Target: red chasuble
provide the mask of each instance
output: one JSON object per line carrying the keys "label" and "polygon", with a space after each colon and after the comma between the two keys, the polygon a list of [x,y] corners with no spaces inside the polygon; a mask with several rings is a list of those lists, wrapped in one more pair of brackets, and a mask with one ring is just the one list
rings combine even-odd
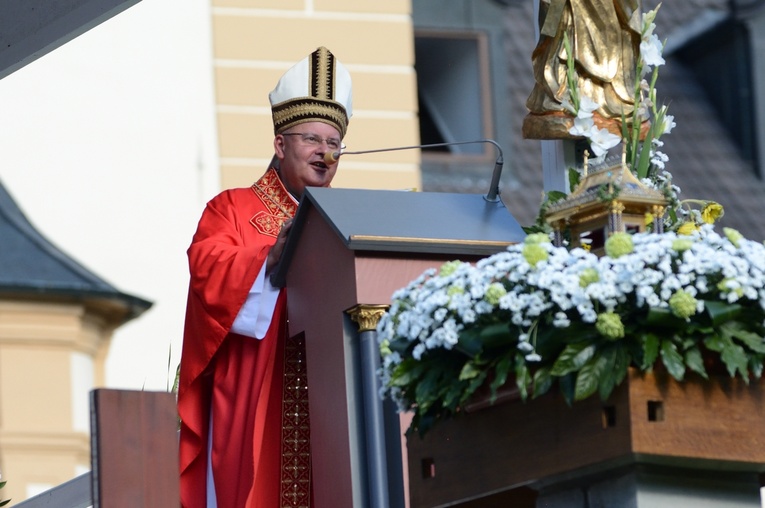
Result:
{"label": "red chasuble", "polygon": [[[182,507],[206,508],[206,485],[210,415],[212,410],[213,440],[211,459],[219,508],[275,508],[281,506],[308,506],[309,487],[304,478],[311,470],[307,461],[284,464],[282,406],[291,397],[283,379],[290,378],[290,359],[285,373],[285,354],[295,356],[295,347],[287,339],[285,290],[280,293],[268,332],[262,340],[230,333],[231,327],[266,259],[284,221],[295,215],[297,203],[284,188],[275,171],[271,169],[251,187],[224,191],[209,202],[201,218],[189,250],[190,279],[178,394],[178,408],[181,421],[180,446],[180,478]],[[302,479],[285,483],[285,470],[302,472]],[[283,503],[287,494],[295,503]]]}

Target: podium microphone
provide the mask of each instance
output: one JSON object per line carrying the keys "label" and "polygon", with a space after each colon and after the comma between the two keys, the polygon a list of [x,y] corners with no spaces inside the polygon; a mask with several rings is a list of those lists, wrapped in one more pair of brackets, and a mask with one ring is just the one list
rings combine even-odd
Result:
{"label": "podium microphone", "polygon": [[441,147],[481,143],[489,143],[495,146],[497,150],[497,157],[488,193],[484,198],[488,202],[499,202],[499,182],[504,162],[502,150],[498,143],[490,139],[482,139],[480,140],[427,144],[377,149],[358,151],[343,151],[329,152],[325,154],[324,161],[328,164],[332,164],[338,161],[341,156],[346,155],[353,155],[392,151]]}

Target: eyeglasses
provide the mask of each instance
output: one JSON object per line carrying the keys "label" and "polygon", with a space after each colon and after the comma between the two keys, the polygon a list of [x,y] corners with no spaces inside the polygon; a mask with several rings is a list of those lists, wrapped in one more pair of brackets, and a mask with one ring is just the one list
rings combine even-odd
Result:
{"label": "eyeglasses", "polygon": [[324,141],[328,148],[333,151],[338,150],[344,147],[340,140],[336,138],[322,138],[322,137],[312,133],[282,133],[283,136],[300,136],[303,143],[310,146],[316,147],[320,146]]}

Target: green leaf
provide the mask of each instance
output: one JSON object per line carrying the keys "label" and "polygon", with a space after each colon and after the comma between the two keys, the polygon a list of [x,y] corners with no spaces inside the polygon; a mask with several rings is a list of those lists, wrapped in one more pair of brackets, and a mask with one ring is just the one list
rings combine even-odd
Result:
{"label": "green leaf", "polygon": [[[621,124],[622,140],[629,140],[629,134],[626,116],[622,111],[621,120]],[[630,144],[625,141],[625,145],[627,149],[627,154],[626,154],[629,159],[630,155]]]}
{"label": "green leaf", "polygon": [[[569,187],[571,191],[575,190],[578,185],[579,185],[580,181],[580,174],[577,170],[573,168],[569,168],[568,171]],[[565,193],[561,193],[565,198],[566,194]],[[560,192],[559,190],[554,192]]]}
{"label": "green leaf", "polygon": [[749,357],[749,368],[753,376],[758,379],[762,377],[763,371],[763,357]]}
{"label": "green leaf", "polygon": [[484,326],[480,332],[479,337],[484,349],[494,348],[500,346],[505,346],[510,343],[515,343],[517,338],[512,334],[508,324],[504,322]]}
{"label": "green leaf", "polygon": [[469,382],[460,399],[460,404],[465,403],[480,387],[484,385],[488,373],[487,371],[483,371]]}
{"label": "green leaf", "polygon": [[472,379],[481,374],[482,369],[476,365],[473,361],[467,361],[464,365],[460,372],[458,379],[462,381]]}
{"label": "green leaf", "polygon": [[[650,165],[651,142],[653,138],[654,124],[649,129],[649,131],[643,143],[640,153],[638,164],[636,171],[638,178],[642,179],[647,178]],[[639,125],[634,127],[639,130],[640,126]],[[635,171],[634,167],[632,171]]]}
{"label": "green leaf", "polygon": [[520,355],[516,356],[515,369],[517,387],[522,398],[525,401],[528,397],[528,387],[531,385],[532,379],[530,372],[524,358]]}
{"label": "green leaf", "polygon": [[492,402],[495,398],[497,389],[505,384],[512,365],[512,356],[507,355],[500,359],[495,368],[495,377],[490,385]]}
{"label": "green leaf", "polygon": [[653,326],[668,328],[678,330],[684,330],[687,326],[687,322],[674,316],[668,308],[650,308],[646,316],[646,323]]}
{"label": "green leaf", "polygon": [[679,381],[683,380],[686,368],[682,357],[678,351],[676,345],[670,340],[664,339],[661,343],[661,347],[660,352],[663,363],[672,377]]}
{"label": "green leaf", "polygon": [[759,353],[765,353],[765,342],[763,338],[756,333],[746,330],[739,322],[727,322],[720,327],[720,331],[724,336],[737,339],[753,351]]}
{"label": "green leaf", "polygon": [[547,200],[549,204],[553,204],[567,197],[567,193],[560,191],[551,190],[547,192]]}
{"label": "green leaf", "polygon": [[578,343],[568,344],[555,361],[552,370],[552,375],[559,377],[578,370],[591,359],[595,352],[595,346],[582,342]]}
{"label": "green leaf", "polygon": [[599,394],[602,400],[607,399],[617,382],[618,373],[616,367],[618,352],[623,349],[618,346],[613,346],[603,351],[597,362],[602,365],[598,365],[598,388]]}
{"label": "green leaf", "polygon": [[588,397],[597,391],[599,384],[602,365],[597,359],[592,359],[594,360],[585,364],[579,371],[576,377],[574,396],[575,400],[582,400]]}
{"label": "green leaf", "polygon": [[559,383],[560,391],[566,403],[570,406],[574,403],[575,385],[575,378],[572,374],[568,374],[559,378]]}
{"label": "green leaf", "polygon": [[719,326],[726,322],[734,319],[741,311],[743,307],[739,304],[733,304],[720,301],[704,300],[705,311],[710,317],[714,326]]}
{"label": "green leaf", "polygon": [[643,337],[643,359],[641,369],[645,371],[650,370],[656,361],[659,353],[660,339],[654,334],[647,333]]}
{"label": "green leaf", "polygon": [[415,399],[417,403],[419,411],[426,411],[435,403],[439,400],[439,395],[438,390],[441,371],[435,368],[426,372],[426,373],[415,387]]}
{"label": "green leaf", "polygon": [[0,503],[0,507],[7,505],[11,500],[12,499],[7,499],[9,500],[5,500],[1,502]]}
{"label": "green leaf", "polygon": [[414,413],[414,417],[412,423],[412,428],[417,429],[418,433],[421,438],[432,428],[436,421],[436,416],[434,415],[425,413],[418,410]]}
{"label": "green leaf", "polygon": [[445,391],[441,395],[441,406],[450,410],[455,410],[462,399],[465,388],[465,383],[451,383]]}
{"label": "green leaf", "polygon": [[629,366],[631,362],[631,356],[627,349],[623,347],[619,347],[616,351],[616,356],[614,364],[614,384],[616,386],[622,383],[627,374]]}
{"label": "green leaf", "polygon": [[685,363],[689,369],[701,375],[704,379],[708,379],[708,377],[701,352],[697,347],[689,348],[685,353]]}
{"label": "green leaf", "polygon": [[480,335],[480,331],[474,328],[466,329],[460,332],[457,344],[454,348],[467,356],[472,358],[478,356],[483,350],[483,346]]}
{"label": "green leaf", "polygon": [[705,337],[703,341],[706,348],[712,351],[718,352],[722,352],[725,346],[723,339],[719,335],[713,334]]}
{"label": "green leaf", "polygon": [[388,347],[393,351],[398,352],[403,355],[405,355],[407,350],[413,345],[409,340],[405,339],[394,339],[389,342]]}
{"label": "green leaf", "polygon": [[425,370],[425,364],[412,359],[405,359],[402,363],[397,366],[393,372],[390,384],[391,386],[402,387],[415,383]]}
{"label": "green leaf", "polygon": [[736,372],[739,372],[743,379],[748,383],[748,358],[742,346],[733,343],[731,339],[724,341],[724,347],[720,357],[727,367],[728,372],[731,377],[735,376]]}
{"label": "green leaf", "polygon": [[535,372],[533,378],[533,398],[536,398],[548,392],[552,385],[554,379],[548,367],[542,367]]}

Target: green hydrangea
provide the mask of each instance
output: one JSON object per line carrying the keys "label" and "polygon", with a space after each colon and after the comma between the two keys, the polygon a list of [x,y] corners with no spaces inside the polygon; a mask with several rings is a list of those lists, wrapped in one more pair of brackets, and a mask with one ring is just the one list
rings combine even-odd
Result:
{"label": "green hydrangea", "polygon": [[586,287],[591,284],[599,281],[599,274],[597,270],[593,268],[586,268],[580,273],[579,280],[580,287]]}
{"label": "green hydrangea", "polygon": [[624,337],[625,333],[624,326],[619,315],[613,312],[606,312],[598,315],[595,325],[598,332],[607,339],[614,340]]}
{"label": "green hydrangea", "polygon": [[535,267],[540,261],[545,261],[548,259],[549,255],[546,249],[541,245],[537,243],[528,244],[523,246],[522,254],[526,261],[531,265]]}
{"label": "green hydrangea", "polygon": [[744,293],[743,289],[737,284],[733,284],[737,287],[730,288],[730,282],[736,280],[732,278],[726,278],[722,280],[717,284],[717,289],[724,293],[731,292],[735,294],[739,297],[742,297]]}
{"label": "green hydrangea", "polygon": [[489,285],[484,296],[485,301],[494,306],[498,305],[499,301],[503,296],[507,294],[507,291],[501,283],[495,282]]}
{"label": "green hydrangea", "polygon": [[388,339],[384,339],[380,344],[379,349],[382,357],[388,356],[388,355],[392,353],[392,351],[390,348],[390,342]]}
{"label": "green hydrangea", "polygon": [[681,252],[691,249],[692,245],[693,245],[693,241],[689,239],[681,239],[679,238],[674,240],[672,244],[672,248],[674,251]]}
{"label": "green hydrangea", "polygon": [[465,289],[463,287],[457,286],[450,286],[447,290],[447,295],[451,297],[451,296],[460,295],[465,293]]}
{"label": "green hydrangea", "polygon": [[686,319],[695,314],[697,310],[697,301],[691,294],[681,289],[678,290],[670,297],[669,302],[670,309],[674,315],[680,318]]}
{"label": "green hydrangea", "polygon": [[744,237],[740,232],[732,228],[724,227],[723,231],[728,240],[736,247],[740,247],[740,242]]}
{"label": "green hydrangea", "polygon": [[607,255],[612,258],[616,258],[633,252],[634,246],[632,238],[630,234],[623,232],[617,232],[610,236],[605,243],[605,250]]}
{"label": "green hydrangea", "polygon": [[526,236],[524,240],[524,244],[529,244],[552,243],[548,235],[544,233],[534,233]]}
{"label": "green hydrangea", "polygon": [[458,260],[454,260],[445,263],[442,265],[438,276],[446,277],[454,273],[459,267],[463,262]]}

